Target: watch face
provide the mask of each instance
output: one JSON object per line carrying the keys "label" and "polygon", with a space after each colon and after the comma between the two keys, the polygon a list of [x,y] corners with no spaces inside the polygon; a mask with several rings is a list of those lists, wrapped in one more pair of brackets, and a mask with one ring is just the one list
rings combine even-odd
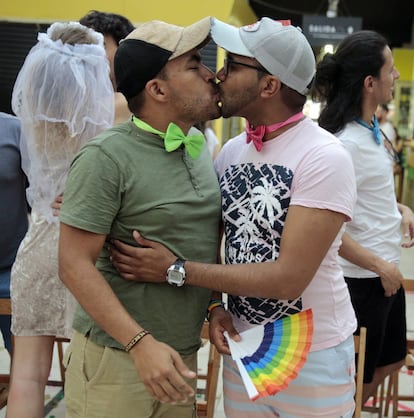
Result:
{"label": "watch face", "polygon": [[167,275],[166,279],[168,283],[172,285],[177,285],[175,286],[180,287],[184,285],[186,275],[185,272],[184,266],[185,260],[180,259],[178,258],[175,262],[167,271]]}
{"label": "watch face", "polygon": [[169,273],[169,280],[177,283],[181,282],[183,278],[183,274],[180,272],[176,270],[170,270]]}

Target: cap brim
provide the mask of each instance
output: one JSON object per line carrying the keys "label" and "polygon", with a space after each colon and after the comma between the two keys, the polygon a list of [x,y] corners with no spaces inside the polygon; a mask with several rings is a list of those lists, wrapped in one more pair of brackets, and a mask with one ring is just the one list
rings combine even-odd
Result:
{"label": "cap brim", "polygon": [[178,57],[196,48],[200,48],[207,44],[210,37],[211,23],[210,17],[206,17],[201,20],[190,25],[184,28],[179,44],[178,43],[177,48],[171,56],[170,60]]}
{"label": "cap brim", "polygon": [[212,18],[211,27],[211,35],[215,43],[222,48],[232,53],[239,55],[250,57],[255,57],[245,46],[240,36],[239,28],[233,26],[223,22],[215,18]]}

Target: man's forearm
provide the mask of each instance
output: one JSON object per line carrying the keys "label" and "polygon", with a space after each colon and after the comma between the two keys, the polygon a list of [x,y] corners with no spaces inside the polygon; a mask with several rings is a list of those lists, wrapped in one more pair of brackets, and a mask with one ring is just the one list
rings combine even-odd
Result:
{"label": "man's forearm", "polygon": [[372,271],[378,274],[379,267],[384,261],[369,250],[359,244],[354,240],[345,232],[342,238],[342,244],[339,250],[339,255],[351,263],[360,267],[364,269]]}
{"label": "man's forearm", "polygon": [[[186,285],[193,285],[212,289],[217,292],[228,293],[236,295],[248,295],[251,297],[265,297],[281,299],[294,299],[300,296],[303,290],[303,282],[308,279],[301,276],[299,281],[294,278],[293,271],[290,277],[283,273],[278,262],[225,265],[219,264],[214,265],[187,261],[185,267],[187,276]],[[311,273],[308,278],[309,282],[313,276]]]}
{"label": "man's forearm", "polygon": [[98,270],[93,265],[82,268],[82,263],[77,262],[76,268],[62,269],[60,276],[62,280],[72,293],[83,308],[102,329],[110,335],[122,345],[126,346],[131,340],[142,328],[129,314],[125,309],[107,282]]}
{"label": "man's forearm", "polygon": [[122,345],[125,346],[142,328],[127,312],[101,273],[94,265],[105,242],[105,235],[96,234],[61,223],[60,228],[59,253],[59,277],[81,305],[97,324]]}

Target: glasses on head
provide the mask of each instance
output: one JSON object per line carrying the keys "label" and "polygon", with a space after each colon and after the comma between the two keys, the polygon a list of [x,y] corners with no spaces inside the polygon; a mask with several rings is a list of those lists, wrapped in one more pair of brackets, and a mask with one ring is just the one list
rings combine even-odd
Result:
{"label": "glasses on head", "polygon": [[223,72],[224,70],[224,74],[226,77],[229,73],[231,64],[232,65],[238,65],[253,69],[257,71],[265,73],[270,75],[271,73],[266,70],[265,68],[249,64],[232,59],[234,58],[226,57],[224,61]]}
{"label": "glasses on head", "polygon": [[388,153],[394,162],[396,164],[400,164],[401,161],[397,151],[395,149],[391,141],[386,135],[383,130],[380,129],[380,131],[384,139],[384,145]]}

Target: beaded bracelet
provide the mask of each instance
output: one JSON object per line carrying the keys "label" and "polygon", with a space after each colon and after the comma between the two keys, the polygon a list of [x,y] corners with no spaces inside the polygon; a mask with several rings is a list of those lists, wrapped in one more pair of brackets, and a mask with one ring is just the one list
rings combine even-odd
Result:
{"label": "beaded bracelet", "polygon": [[225,305],[223,301],[221,300],[210,300],[207,310],[207,313],[206,318],[209,322],[211,313],[215,308],[220,307],[224,309],[225,309]]}
{"label": "beaded bracelet", "polygon": [[144,330],[142,330],[133,338],[131,340],[124,348],[126,352],[128,352],[144,337],[149,334],[150,334],[150,331]]}

